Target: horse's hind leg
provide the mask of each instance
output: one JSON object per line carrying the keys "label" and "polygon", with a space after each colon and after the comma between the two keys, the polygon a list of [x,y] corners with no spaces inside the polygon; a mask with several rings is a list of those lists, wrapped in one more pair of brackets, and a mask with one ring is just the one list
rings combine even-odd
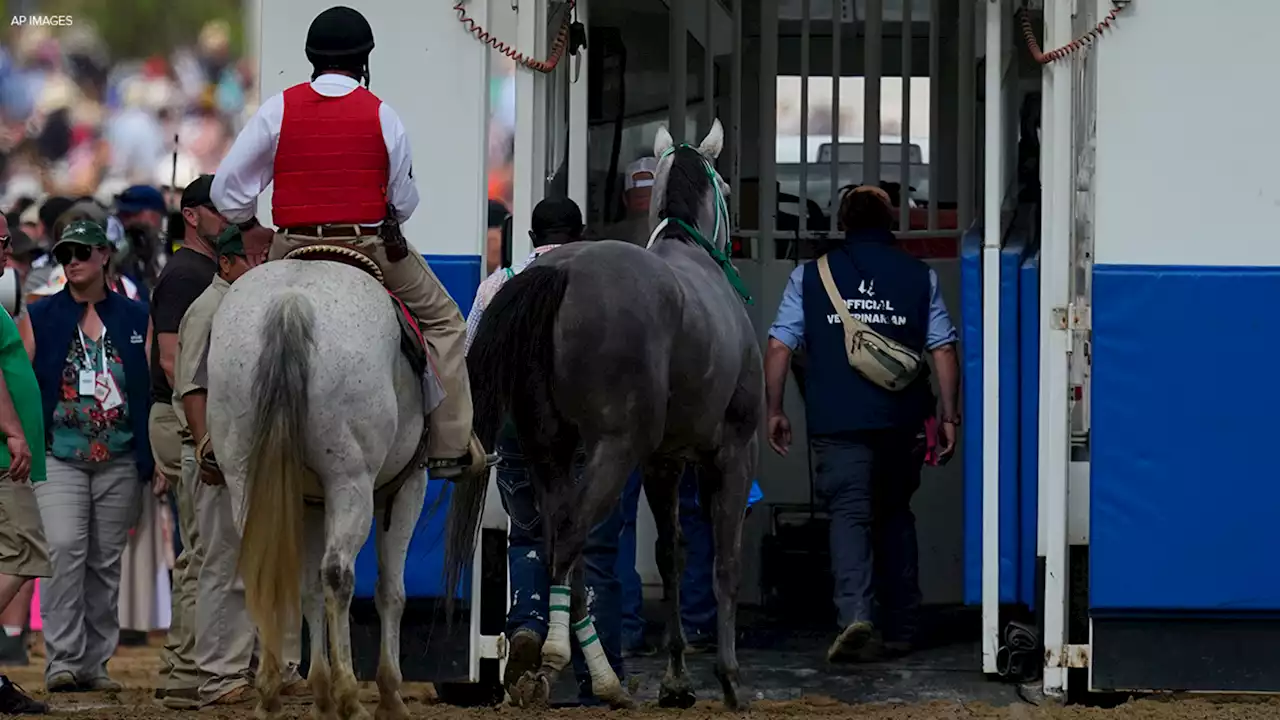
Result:
{"label": "horse's hind leg", "polygon": [[424,503],[427,479],[424,473],[407,480],[391,500],[389,522],[385,526],[381,512],[377,520],[378,583],[375,594],[375,602],[381,623],[381,652],[376,679],[379,692],[379,703],[375,716],[379,720],[403,720],[409,717],[409,713],[400,695],[402,676],[399,662],[401,621],[405,605],[404,575],[407,550]]}
{"label": "horse's hind leg", "polygon": [[305,549],[302,589],[302,605],[309,635],[310,653],[310,664],[307,679],[313,698],[313,717],[317,720],[337,720],[332,692],[331,670],[327,655],[327,637],[325,609],[325,594],[321,568],[325,549],[324,514],[322,508],[307,506],[304,517]]}
{"label": "horse's hind leg", "polygon": [[748,703],[740,690],[739,667],[736,652],[736,621],[737,597],[741,573],[741,538],[748,494],[755,470],[756,440],[753,434],[745,444],[724,445],[716,454],[711,463],[704,465],[709,474],[705,479],[714,490],[712,496],[712,519],[715,542],[715,592],[717,600],[718,644],[716,674],[721,684],[726,706],[732,710],[745,709]]}
{"label": "horse's hind leg", "polygon": [[678,488],[684,468],[681,461],[654,458],[644,469],[644,485],[646,496],[654,517],[657,533],[656,558],[664,589],[666,618],[664,641],[669,654],[668,667],[660,685],[659,706],[689,708],[695,703],[696,698],[687,674],[685,655],[686,642],[680,612],[680,585],[685,562],[685,548],[678,516]]}
{"label": "horse's hind leg", "polygon": [[334,697],[339,717],[345,720],[367,720],[370,716],[358,701],[358,685],[354,673],[352,659],[349,614],[355,584],[354,569],[356,556],[368,537],[373,514],[372,477],[353,475],[336,482],[331,478],[324,478],[326,496],[325,515],[326,547],[321,566],[325,589],[325,604],[328,626]]}

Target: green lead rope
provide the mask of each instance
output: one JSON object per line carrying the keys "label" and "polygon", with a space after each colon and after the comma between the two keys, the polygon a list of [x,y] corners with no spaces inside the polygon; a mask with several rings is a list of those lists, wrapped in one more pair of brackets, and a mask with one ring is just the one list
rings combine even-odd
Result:
{"label": "green lead rope", "polygon": [[746,304],[753,305],[753,301],[742,279],[726,254],[704,238],[699,231],[686,222],[678,218],[670,218],[670,221],[678,225],[693,237],[697,242],[716,262],[721,268],[732,287],[737,291]]}

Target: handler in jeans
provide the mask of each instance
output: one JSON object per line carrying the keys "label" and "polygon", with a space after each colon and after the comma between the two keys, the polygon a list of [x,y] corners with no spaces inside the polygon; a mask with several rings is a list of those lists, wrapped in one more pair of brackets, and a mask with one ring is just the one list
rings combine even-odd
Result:
{"label": "handler in jeans", "polygon": [[[918,486],[926,448],[923,437],[926,420],[936,412],[927,364],[912,384],[894,393],[862,377],[848,362],[842,321],[833,307],[814,261],[793,271],[771,330],[765,361],[769,440],[775,452],[786,456],[791,439],[790,423],[783,410],[783,393],[791,355],[801,345],[807,350],[806,411],[816,493],[831,512],[830,548],[841,632],[827,653],[830,661],[869,660],[885,651],[897,655],[911,650],[920,600],[916,527],[909,501]],[[948,460],[956,445],[958,385],[957,334],[939,294],[937,276],[926,264],[895,246],[895,213],[887,195],[881,189],[863,185],[845,195],[838,215],[846,240],[826,253],[834,282],[851,315],[887,337],[933,358],[941,388],[939,460]]]}
{"label": "handler in jeans", "polygon": [[[541,667],[541,648],[548,631],[550,578],[544,551],[541,517],[532,480],[532,469],[527,465],[511,423],[501,428],[497,442],[497,486],[510,521],[508,560],[512,596],[506,631],[509,647],[504,684],[510,690],[524,673]],[[583,556],[585,581],[589,597],[588,603],[604,653],[619,680],[624,679],[621,646],[620,584],[615,570],[622,519],[621,505],[588,534]],[[467,323],[468,331],[466,345],[468,351],[486,307],[507,280],[562,244],[582,240],[583,226],[580,208],[569,198],[546,198],[534,208],[530,233],[534,251],[517,270],[500,268],[480,285]],[[590,677],[578,643],[570,641],[581,703],[591,705],[600,703],[592,693]],[[575,472],[580,476],[584,459],[580,453],[575,459]]]}

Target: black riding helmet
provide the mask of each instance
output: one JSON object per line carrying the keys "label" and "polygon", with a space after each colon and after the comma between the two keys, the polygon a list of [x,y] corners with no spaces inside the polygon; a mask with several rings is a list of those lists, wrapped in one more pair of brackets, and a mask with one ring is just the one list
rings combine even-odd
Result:
{"label": "black riding helmet", "polygon": [[372,28],[364,16],[357,10],[344,6],[336,6],[323,11],[313,21],[308,31],[305,51],[318,76],[324,70],[335,69],[360,73],[368,80],[368,57],[375,44]]}

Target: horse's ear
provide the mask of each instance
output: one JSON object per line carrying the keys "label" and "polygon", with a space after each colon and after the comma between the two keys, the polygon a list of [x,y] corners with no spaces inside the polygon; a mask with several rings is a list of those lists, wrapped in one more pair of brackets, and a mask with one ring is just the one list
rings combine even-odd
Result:
{"label": "horse's ear", "polygon": [[664,125],[659,127],[655,137],[653,149],[655,158],[660,158],[669,150],[673,147],[674,141],[666,126]]}
{"label": "horse's ear", "polygon": [[724,138],[723,126],[717,117],[714,121],[711,129],[700,145],[699,150],[703,155],[714,159],[718,157],[723,148]]}

